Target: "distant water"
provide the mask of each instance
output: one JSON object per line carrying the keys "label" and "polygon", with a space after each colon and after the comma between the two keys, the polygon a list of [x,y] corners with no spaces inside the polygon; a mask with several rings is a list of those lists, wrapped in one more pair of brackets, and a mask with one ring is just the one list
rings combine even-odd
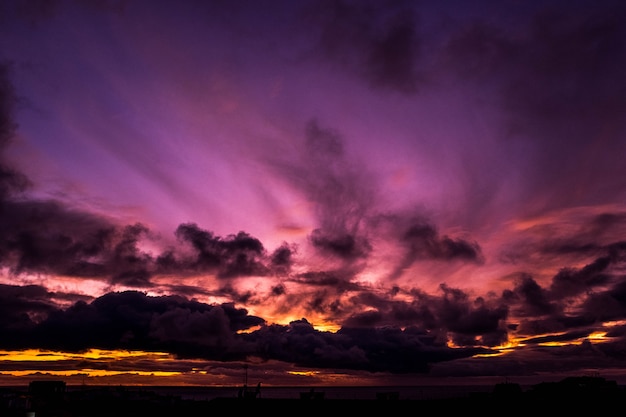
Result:
{"label": "distant water", "polygon": [[[460,385],[458,386],[343,386],[313,387],[314,392],[324,392],[324,399],[376,399],[378,393],[395,393],[399,399],[410,400],[453,398],[462,398],[475,394],[492,393],[493,385],[486,386],[480,385]],[[150,391],[162,395],[171,395],[186,400],[207,401],[216,398],[236,398],[241,387],[184,386],[155,386],[143,387],[125,386],[124,389],[132,391]],[[265,386],[261,385],[260,398],[281,399],[300,399],[300,393],[311,391],[312,387],[293,387]],[[68,391],[83,389],[88,387],[67,386]],[[257,388],[254,385],[247,388],[253,391]]]}

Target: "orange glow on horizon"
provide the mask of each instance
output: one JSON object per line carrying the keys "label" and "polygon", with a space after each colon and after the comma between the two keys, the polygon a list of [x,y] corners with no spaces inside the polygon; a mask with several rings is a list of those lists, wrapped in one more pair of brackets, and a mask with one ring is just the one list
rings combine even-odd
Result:
{"label": "orange glow on horizon", "polygon": [[316,371],[289,371],[286,373],[291,375],[298,376],[302,376],[311,377],[316,376],[320,373]]}
{"label": "orange glow on horizon", "polygon": [[143,357],[148,357],[153,360],[160,360],[173,359],[173,356],[168,353],[162,352],[126,351],[93,349],[83,352],[77,353],[69,352],[53,351],[34,349],[29,349],[21,351],[8,351],[0,350],[0,361],[54,361],[74,359],[119,359]]}
{"label": "orange glow on horizon", "polygon": [[608,341],[609,338],[606,337],[607,332],[603,332],[598,331],[591,333],[588,337],[589,340],[594,343],[602,343]]}
{"label": "orange glow on horizon", "polygon": [[0,375],[21,377],[26,376],[43,373],[50,375],[67,377],[76,376],[98,377],[126,375],[143,376],[154,376],[169,377],[182,375],[182,372],[168,371],[115,371],[85,368],[83,369],[74,371],[64,370],[59,371],[55,370],[48,370],[44,371],[38,370],[3,371],[0,371]]}
{"label": "orange glow on horizon", "polygon": [[[183,376],[187,373],[183,371],[168,371],[149,369],[135,369],[132,363],[136,360],[143,362],[157,363],[165,361],[174,361],[175,357],[169,353],[159,352],[133,351],[90,349],[84,352],[69,352],[32,349],[27,349],[22,351],[12,351],[0,350],[0,362],[9,363],[16,363],[23,362],[26,366],[21,369],[5,369],[0,371],[0,375],[4,377],[25,377],[43,375],[70,378],[74,377],[93,378],[112,378],[121,377],[127,379],[152,377],[169,379]],[[77,360],[93,360],[112,364],[111,369],[98,369],[86,362],[81,368],[74,365]],[[47,369],[37,366],[37,362],[42,364],[48,362],[58,362],[54,369]],[[115,363],[125,361],[124,367],[115,369]],[[70,362],[71,366],[64,365],[65,360]],[[199,373],[196,369],[193,373]]]}

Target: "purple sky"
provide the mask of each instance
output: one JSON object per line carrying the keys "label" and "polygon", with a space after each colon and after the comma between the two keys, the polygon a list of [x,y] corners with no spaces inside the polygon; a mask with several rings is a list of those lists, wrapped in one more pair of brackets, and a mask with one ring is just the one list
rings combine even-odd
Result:
{"label": "purple sky", "polygon": [[[78,378],[84,373],[95,380],[136,382],[141,372],[172,372],[171,381],[217,384],[239,382],[244,364],[264,384],[409,383],[443,377],[463,380],[504,377],[537,380],[592,373],[626,382],[626,64],[626,4],[621,1],[204,1],[8,1],[0,4],[0,332],[0,383],[43,373]],[[97,359],[84,354],[89,348],[113,352]],[[139,355],[111,361],[118,351],[137,351]],[[44,352],[57,352],[63,359],[42,361]],[[91,369],[112,371],[98,377]],[[168,355],[166,361],[146,352]]]}

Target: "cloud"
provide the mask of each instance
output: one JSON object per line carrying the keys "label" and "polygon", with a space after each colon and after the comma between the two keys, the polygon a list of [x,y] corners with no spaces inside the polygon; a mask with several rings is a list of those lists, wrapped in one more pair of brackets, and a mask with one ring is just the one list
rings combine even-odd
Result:
{"label": "cloud", "polygon": [[235,337],[236,332],[264,323],[262,319],[247,315],[245,310],[236,309],[232,304],[213,306],[188,300],[178,296],[149,297],[139,292],[129,291],[121,293],[109,293],[97,298],[90,303],[78,302],[64,310],[58,309],[52,312],[43,320],[32,326],[2,330],[13,337],[15,346],[75,352],[91,348],[170,351],[178,356],[213,357],[224,359],[244,358],[248,351],[243,346],[235,347],[241,341]]}
{"label": "cloud", "polygon": [[[490,242],[473,237],[470,231],[444,228],[422,208],[390,209],[381,192],[383,185],[370,165],[353,156],[361,138],[348,137],[353,131],[312,116],[293,140],[297,158],[276,151],[268,161],[282,182],[305,201],[312,222],[298,228],[308,233],[302,245],[286,242],[269,252],[262,240],[243,230],[221,236],[193,221],[178,224],[167,247],[145,223],[124,224],[54,199],[37,199],[28,194],[29,179],[10,165],[3,152],[0,161],[0,265],[16,283],[37,280],[41,285],[0,285],[0,328],[6,349],[41,348],[79,352],[92,348],[170,352],[188,367],[191,360],[261,363],[371,372],[412,373],[486,375],[510,371],[525,374],[543,372],[556,365],[564,369],[601,364],[610,366],[623,359],[624,274],[625,256],[623,209],[604,200],[624,188],[623,161],[624,60],[624,29],[618,24],[623,8],[581,16],[567,11],[542,14],[530,20],[530,27],[500,29],[485,20],[454,28],[436,66],[425,56],[424,42],[429,40],[409,4],[398,2],[388,9],[374,3],[325,2],[314,5],[318,53],[327,61],[369,86],[378,99],[391,91],[422,100],[442,86],[445,91],[461,79],[463,92],[483,88],[495,94],[495,150],[484,150],[472,140],[470,157],[490,166],[486,176],[476,161],[461,161],[466,168],[449,174],[457,181],[480,186],[465,191],[473,204],[462,215],[487,218],[492,212],[475,208],[497,203],[496,194],[512,191],[500,184],[500,175],[518,177],[523,191],[511,206],[509,229],[516,236],[492,254]],[[0,73],[0,147],[4,151],[17,130],[14,121],[15,92],[9,80],[8,65]],[[100,282],[106,292],[93,297],[64,286],[62,291],[46,287],[48,277]],[[493,287],[468,289],[476,276],[489,275],[494,263],[512,268]],[[427,269],[441,267],[457,274],[436,276],[440,283],[432,294],[426,292]],[[288,324],[271,323],[260,314],[268,310],[268,318],[288,313]],[[588,341],[603,331],[608,340],[596,346]],[[503,354],[486,363],[480,354]],[[329,323],[339,329],[335,332],[319,330]],[[446,281],[454,279],[468,286],[462,289]],[[521,156],[508,166],[508,155]],[[94,360],[89,366],[108,367]]]}
{"label": "cloud", "polygon": [[402,2],[387,3],[383,6],[374,2],[331,1],[319,3],[310,14],[311,19],[319,30],[319,49],[322,56],[349,72],[361,78],[371,87],[379,90],[397,92],[404,94],[412,94],[417,90],[420,80],[418,66],[420,55],[420,41],[417,31],[417,19],[410,3]]}
{"label": "cloud", "polygon": [[616,155],[623,153],[625,144],[622,138],[626,129],[622,115],[626,107],[623,91],[626,85],[620,74],[626,70],[626,33],[622,24],[626,11],[621,2],[607,2],[594,9],[556,8],[546,5],[526,20],[528,26],[503,29],[490,22],[477,20],[461,25],[451,34],[439,59],[445,74],[451,74],[493,93],[498,107],[503,110],[499,117],[502,128],[499,145],[510,152],[516,152],[524,163],[520,168],[525,172],[524,188],[518,191],[530,211],[575,205],[600,204],[612,199],[615,190],[624,190],[624,167]]}
{"label": "cloud", "polygon": [[[191,257],[174,261],[174,265],[179,272],[187,272],[218,271],[218,277],[227,278],[231,277],[256,275],[260,276],[267,275],[269,271],[265,264],[266,251],[262,243],[257,239],[244,232],[222,238],[213,234],[212,232],[200,229],[195,223],[180,224],[175,233],[182,243],[190,244],[194,251]],[[171,262],[172,253],[168,252],[166,257],[160,258],[161,266]],[[282,262],[282,266],[286,266],[286,260],[278,258],[278,262]],[[283,245],[282,250],[287,250]],[[283,253],[283,259],[287,253]]]}
{"label": "cloud", "polygon": [[[301,366],[311,366],[325,368],[337,367],[372,371],[411,372],[425,372],[428,363],[476,353],[474,349],[466,350],[450,349],[442,342],[435,343],[426,332],[413,329],[388,328],[368,329],[346,328],[337,333],[316,331],[305,319],[292,322],[288,326],[266,325],[263,319],[247,314],[246,310],[235,308],[233,304],[212,305],[191,301],[179,296],[151,297],[139,292],[128,291],[121,293],[110,293],[97,298],[89,304],[81,301],[64,310],[47,308],[47,317],[36,323],[32,321],[3,323],[2,333],[11,340],[10,347],[17,349],[34,348],[78,352],[92,348],[119,350],[167,351],[181,358],[199,358],[230,361],[243,360],[249,357],[288,362]],[[34,311],[37,307],[32,301],[24,304],[23,310]],[[2,287],[2,295],[6,296],[17,289]],[[259,330],[239,333],[260,326]],[[11,312],[19,311],[13,303]]]}
{"label": "cloud", "polygon": [[[240,361],[256,358],[261,361],[289,362],[299,366],[350,369],[372,372],[410,373],[444,372],[445,366],[432,366],[446,361],[451,366],[461,359],[490,351],[484,346],[498,347],[515,335],[535,335],[526,339],[527,346],[586,339],[602,321],[618,319],[623,316],[623,278],[612,273],[609,278],[614,285],[604,292],[609,280],[599,286],[597,292],[576,305],[578,292],[563,293],[559,288],[564,280],[562,271],[555,275],[552,287],[542,288],[529,276],[522,277],[514,289],[488,298],[471,296],[462,290],[442,285],[440,295],[428,295],[417,289],[412,290],[410,299],[401,297],[403,290],[378,295],[366,286],[352,286],[344,289],[354,294],[350,302],[363,312],[345,316],[341,330],[335,333],[316,330],[305,318],[283,325],[270,324],[231,303],[211,305],[190,300],[181,296],[151,296],[135,291],[106,294],[90,302],[80,301],[63,310],[45,301],[51,296],[43,287],[1,287],[0,293],[10,307],[0,329],[14,349],[34,347],[44,349],[80,351],[90,348],[165,351],[182,358],[201,358],[207,360]],[[572,276],[588,277],[610,271],[608,258],[601,258],[596,262],[577,271],[567,271]],[[619,357],[615,339],[597,347],[596,351]],[[334,289],[343,281],[327,276],[318,285]],[[624,261],[623,250],[612,248],[612,259],[620,268]],[[353,310],[349,305],[336,306],[344,315]],[[579,307],[576,315],[564,313],[575,305]],[[547,366],[540,361],[534,371]],[[554,354],[567,349],[554,347]],[[488,374],[492,368],[488,366],[482,372]],[[450,348],[449,341],[459,346]]]}
{"label": "cloud", "polygon": [[10,78],[10,72],[12,67],[8,63],[0,62],[0,200],[4,200],[9,195],[13,193],[25,190],[31,184],[26,176],[9,165],[4,154],[5,149],[13,138],[17,125],[14,120],[14,110],[17,100],[16,92]]}

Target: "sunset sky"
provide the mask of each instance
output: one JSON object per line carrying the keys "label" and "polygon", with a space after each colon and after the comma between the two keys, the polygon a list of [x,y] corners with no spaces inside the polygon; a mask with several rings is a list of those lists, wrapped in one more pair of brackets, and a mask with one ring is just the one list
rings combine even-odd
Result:
{"label": "sunset sky", "polygon": [[24,384],[36,378],[62,379],[69,383],[240,385],[245,371],[252,385],[374,385],[498,381],[541,382],[594,373],[626,384],[626,1],[551,1],[188,0],[180,1],[118,0],[5,0],[0,3],[0,384]]}

